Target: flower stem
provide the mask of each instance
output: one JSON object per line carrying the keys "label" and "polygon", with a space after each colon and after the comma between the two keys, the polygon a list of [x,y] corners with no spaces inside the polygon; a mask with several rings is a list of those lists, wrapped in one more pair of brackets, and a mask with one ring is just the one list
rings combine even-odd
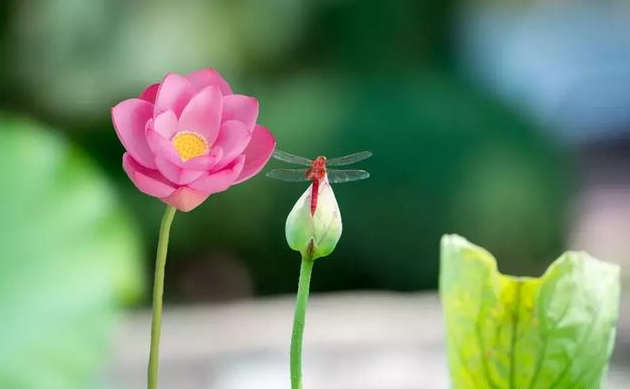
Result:
{"label": "flower stem", "polygon": [[296,303],[291,341],[290,358],[291,389],[302,389],[302,370],[301,372],[303,334],[305,323],[305,318],[310,285],[311,276],[314,262],[311,258],[303,257],[301,266]]}
{"label": "flower stem", "polygon": [[159,347],[161,331],[161,321],[163,301],[164,276],[170,229],[171,225],[175,215],[176,209],[168,205],[162,219],[159,236],[156,258],[156,264],[154,280],[153,297],[153,311],[151,333],[151,340],[149,361],[147,375],[148,379],[147,386],[148,389],[157,389],[159,357]]}

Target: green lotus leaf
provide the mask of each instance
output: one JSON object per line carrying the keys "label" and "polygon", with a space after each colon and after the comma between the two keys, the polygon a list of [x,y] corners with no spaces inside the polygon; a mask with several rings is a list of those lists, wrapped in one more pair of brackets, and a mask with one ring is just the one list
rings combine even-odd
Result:
{"label": "green lotus leaf", "polygon": [[541,278],[517,278],[500,274],[497,269],[496,261],[490,253],[458,236],[448,235],[443,237],[441,244],[440,292],[445,316],[450,377],[453,389],[600,389],[613,347],[619,307],[620,287],[620,272],[618,266],[599,261],[582,252],[567,252],[554,262]]}
{"label": "green lotus leaf", "polygon": [[82,389],[93,386],[100,369],[105,366],[109,331],[119,303],[137,296],[141,290],[140,247],[136,230],[117,202],[111,187],[101,173],[75,148],[53,131],[31,122],[0,115],[0,250],[0,389]]}

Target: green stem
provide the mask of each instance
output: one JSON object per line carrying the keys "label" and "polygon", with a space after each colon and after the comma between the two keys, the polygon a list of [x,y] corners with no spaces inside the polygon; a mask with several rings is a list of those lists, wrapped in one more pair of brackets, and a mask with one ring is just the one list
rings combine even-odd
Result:
{"label": "green stem", "polygon": [[153,311],[151,333],[151,340],[149,361],[147,374],[148,378],[147,389],[157,389],[159,357],[159,347],[161,331],[162,302],[163,298],[164,276],[170,229],[176,210],[173,206],[167,206],[166,210],[162,219],[159,236],[156,258],[156,264],[154,280],[153,299]]}
{"label": "green stem", "polygon": [[303,333],[305,324],[305,318],[310,285],[311,276],[314,263],[314,259],[304,258],[302,260],[298,288],[291,341],[290,358],[291,389],[302,389],[302,373],[301,369]]}

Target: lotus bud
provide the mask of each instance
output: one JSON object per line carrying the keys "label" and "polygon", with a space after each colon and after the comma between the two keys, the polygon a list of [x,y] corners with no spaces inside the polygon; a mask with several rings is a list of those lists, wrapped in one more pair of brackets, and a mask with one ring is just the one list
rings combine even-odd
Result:
{"label": "lotus bud", "polygon": [[312,260],[330,255],[340,239],[342,232],[342,222],[338,205],[332,189],[326,176],[319,184],[314,208],[312,208],[312,196],[313,184],[308,188],[295,204],[286,221],[286,236],[288,244],[292,249],[300,252],[303,258]]}

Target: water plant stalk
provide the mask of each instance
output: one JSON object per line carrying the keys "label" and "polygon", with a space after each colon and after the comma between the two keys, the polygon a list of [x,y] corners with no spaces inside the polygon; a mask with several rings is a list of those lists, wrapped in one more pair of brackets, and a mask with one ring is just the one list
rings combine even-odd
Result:
{"label": "water plant stalk", "polygon": [[305,324],[305,320],[307,305],[309,294],[311,276],[314,263],[313,259],[307,255],[302,258],[298,287],[292,333],[290,352],[290,367],[291,389],[302,389],[302,351],[303,335]]}
{"label": "water plant stalk", "polygon": [[164,280],[165,268],[168,247],[170,228],[176,212],[176,208],[167,205],[161,224],[157,249],[153,293],[153,308],[150,350],[149,361],[147,375],[147,389],[157,389],[159,359],[159,348],[161,332],[161,324],[163,301]]}

